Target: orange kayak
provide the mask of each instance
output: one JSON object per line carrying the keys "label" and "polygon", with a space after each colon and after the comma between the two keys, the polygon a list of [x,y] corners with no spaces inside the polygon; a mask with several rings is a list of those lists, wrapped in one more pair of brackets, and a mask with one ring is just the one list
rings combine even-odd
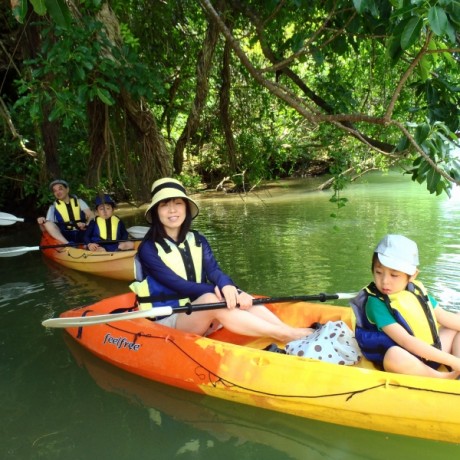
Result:
{"label": "orange kayak", "polygon": [[[132,281],[134,278],[134,257],[136,250],[109,252],[92,252],[81,247],[67,247],[42,248],[42,253],[48,258],[65,267],[99,276],[120,280]],[[42,232],[40,247],[45,246],[49,246],[62,245],[62,243],[52,237],[46,232]],[[135,242],[135,247],[139,246],[139,242]]]}
{"label": "orange kayak", "polygon": [[[155,381],[201,394],[306,418],[342,425],[410,436],[456,443],[460,443],[460,381],[394,374],[379,370],[364,359],[354,366],[346,366],[272,352],[263,349],[273,341],[267,338],[255,338],[234,334],[222,328],[206,338],[163,326],[147,319],[125,319],[117,322],[66,328],[67,333],[76,341],[99,358],[126,371]],[[306,325],[316,322],[324,323],[341,319],[351,326],[352,314],[351,308],[304,302],[286,302],[266,305],[287,323],[294,325]],[[69,318],[120,313],[135,308],[135,295],[128,293],[103,300],[92,305],[63,312],[60,318]]]}

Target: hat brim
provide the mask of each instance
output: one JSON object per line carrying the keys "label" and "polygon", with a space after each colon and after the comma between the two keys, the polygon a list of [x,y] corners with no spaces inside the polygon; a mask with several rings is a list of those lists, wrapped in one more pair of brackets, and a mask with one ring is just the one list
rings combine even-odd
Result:
{"label": "hat brim", "polygon": [[411,276],[417,272],[417,266],[410,264],[404,262],[400,260],[393,257],[387,256],[380,253],[377,253],[379,261],[382,265],[391,269],[405,273]]}

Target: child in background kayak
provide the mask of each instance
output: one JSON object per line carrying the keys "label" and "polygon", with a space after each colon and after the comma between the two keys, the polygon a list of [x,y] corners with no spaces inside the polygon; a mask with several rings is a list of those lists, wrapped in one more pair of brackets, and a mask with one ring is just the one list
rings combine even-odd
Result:
{"label": "child in background kayak", "polygon": [[122,220],[113,214],[116,204],[109,195],[105,194],[102,196],[97,196],[95,201],[96,215],[95,219],[89,223],[88,227],[85,234],[85,242],[89,250],[94,251],[107,251],[130,250],[134,249],[134,243],[131,241],[123,241],[112,243],[104,243],[104,241],[115,240],[128,240],[129,236],[128,232]]}
{"label": "child in background kayak", "polygon": [[162,324],[185,331],[201,335],[208,333],[212,324],[220,324],[235,333],[250,336],[271,337],[282,342],[287,342],[309,335],[313,330],[309,328],[295,328],[284,323],[263,305],[253,306],[251,295],[237,288],[229,276],[222,272],[205,237],[197,232],[190,230],[192,221],[200,212],[194,200],[188,197],[184,188],[180,182],[171,178],[164,178],[152,183],[152,201],[145,214],[151,226],[139,248],[137,257],[143,272],[143,282],[133,283],[132,288],[138,295],[147,288],[154,305],[169,305],[174,308],[189,302],[199,304],[213,303],[225,301],[228,308],[194,312],[192,314],[180,313],[158,320]]}
{"label": "child in background kayak", "polygon": [[56,200],[49,208],[46,217],[38,217],[37,222],[43,230],[48,232],[53,238],[64,243],[74,242],[75,243],[84,243],[84,234],[88,222],[94,218],[93,213],[85,201],[70,194],[69,184],[65,180],[57,179],[50,183],[49,188],[54,195]]}
{"label": "child in background kayak", "polygon": [[[460,375],[460,315],[444,310],[432,296],[428,295],[422,283],[415,281],[418,274],[419,259],[417,246],[415,242],[401,235],[386,235],[377,245],[372,260],[372,270],[374,281],[361,291],[352,303],[356,318],[356,338],[364,355],[370,360],[383,366],[385,370],[397,373],[453,379]],[[437,370],[442,363],[453,371],[445,372]]]}

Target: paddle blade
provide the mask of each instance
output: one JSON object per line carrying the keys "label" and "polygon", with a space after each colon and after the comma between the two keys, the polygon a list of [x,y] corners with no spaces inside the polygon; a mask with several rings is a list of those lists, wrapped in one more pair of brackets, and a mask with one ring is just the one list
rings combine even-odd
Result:
{"label": "paddle blade", "polygon": [[35,251],[40,250],[40,246],[30,247],[25,247],[23,246],[21,247],[0,248],[0,257],[13,257],[22,255],[30,251]]}
{"label": "paddle blade", "polygon": [[351,299],[357,296],[358,295],[357,291],[356,293],[337,293],[338,299]]}
{"label": "paddle blade", "polygon": [[78,327],[102,324],[133,319],[146,318],[150,318],[162,316],[170,316],[173,312],[172,307],[166,306],[161,307],[157,307],[147,310],[139,310],[130,312],[110,314],[76,317],[51,318],[43,321],[42,325],[49,328],[59,328]]}
{"label": "paddle blade", "polygon": [[8,213],[0,212],[0,225],[6,226],[11,225],[17,222],[24,222],[24,218],[19,218],[13,215]]}
{"label": "paddle blade", "polygon": [[142,239],[146,234],[149,229],[149,227],[145,226],[134,226],[127,229],[128,232],[133,238]]}

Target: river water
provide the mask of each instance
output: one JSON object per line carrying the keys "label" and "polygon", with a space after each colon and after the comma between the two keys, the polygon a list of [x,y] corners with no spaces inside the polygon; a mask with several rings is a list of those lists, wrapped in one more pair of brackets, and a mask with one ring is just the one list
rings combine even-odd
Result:
{"label": "river water", "polygon": [[[377,459],[400,458],[421,460],[458,458],[460,446],[331,425],[244,406],[184,392],[129,375],[103,363],[73,345],[62,330],[47,330],[40,325],[43,320],[69,309],[127,291],[127,283],[90,276],[57,266],[44,259],[37,250],[18,257],[0,258],[0,421],[0,459],[98,460],[195,459],[281,460],[286,459]],[[460,297],[457,287],[460,273],[460,244],[458,240],[460,195],[434,197],[406,176],[393,173],[367,176],[343,192],[350,202],[338,213],[329,201],[331,192],[315,192],[319,179],[284,181],[248,197],[227,195],[218,199],[204,195],[196,196],[201,210],[194,227],[206,234],[222,267],[243,288],[253,293],[275,296],[343,292],[355,292],[370,281],[370,261],[375,244],[385,233],[402,233],[418,242],[422,269],[419,277],[435,296],[451,309],[458,309]],[[37,245],[40,233],[35,225],[16,224],[0,228],[0,247]],[[121,214],[128,225],[144,225],[141,211],[134,214]]]}

